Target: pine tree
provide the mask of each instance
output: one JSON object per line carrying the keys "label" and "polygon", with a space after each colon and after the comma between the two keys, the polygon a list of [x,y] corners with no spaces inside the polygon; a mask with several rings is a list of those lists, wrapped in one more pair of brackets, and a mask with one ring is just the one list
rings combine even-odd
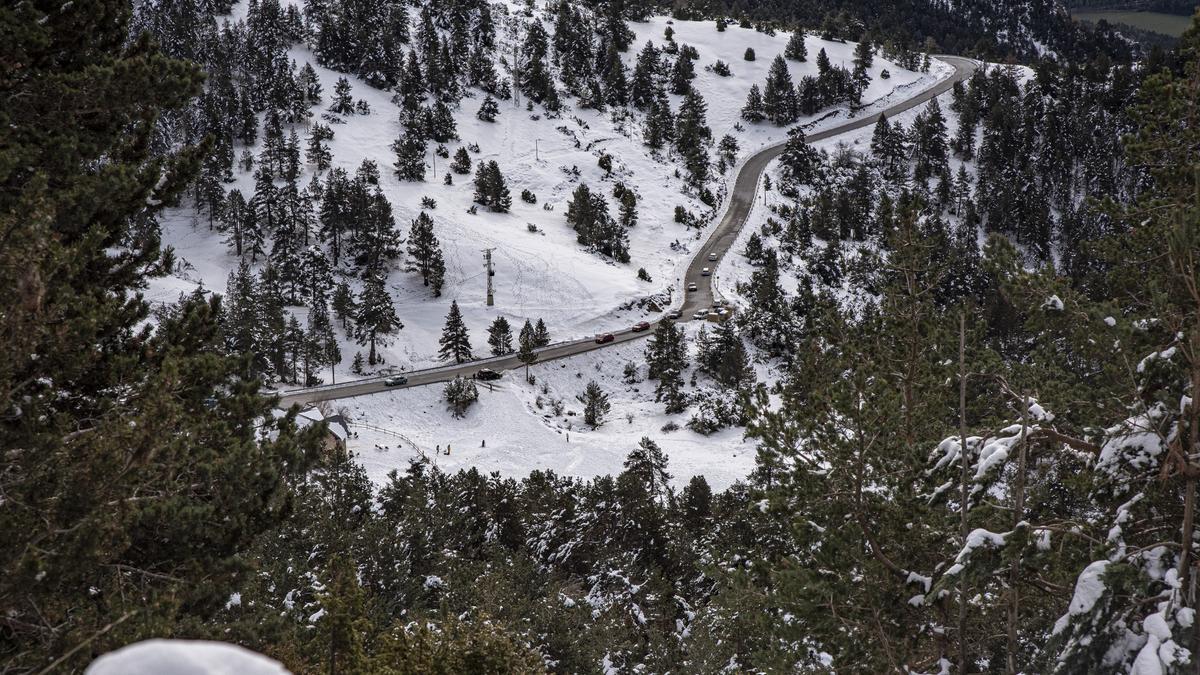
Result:
{"label": "pine tree", "polygon": [[855,73],[863,73],[872,66],[873,60],[874,50],[870,40],[864,39],[855,46],[853,62]]}
{"label": "pine tree", "polygon": [[611,404],[609,400],[609,395],[602,390],[598,383],[593,380],[587,384],[583,393],[577,398],[584,405],[583,416],[584,422],[594,429],[602,426],[611,410]]}
{"label": "pine tree", "polygon": [[332,301],[332,306],[335,316],[342,325],[343,330],[349,334],[351,329],[351,322],[357,315],[357,305],[352,292],[348,284],[344,280],[336,285]]}
{"label": "pine tree", "polygon": [[348,79],[344,77],[339,77],[334,88],[334,96],[329,109],[333,113],[341,115],[352,115],[354,112],[354,103],[351,94],[351,85]]}
{"label": "pine tree", "polygon": [[620,196],[619,222],[622,228],[627,230],[634,227],[637,223],[637,196],[632,190],[624,189]]}
{"label": "pine tree", "polygon": [[681,330],[673,322],[663,321],[658,323],[651,341],[647,345],[645,357],[648,368],[648,377],[658,380],[655,391],[656,401],[664,402],[667,414],[681,413],[686,407],[686,398],[683,392],[683,374],[688,366],[686,348]]}
{"label": "pine tree", "polygon": [[392,148],[396,154],[396,159],[394,166],[396,176],[403,181],[424,181],[426,169],[425,157],[426,151],[426,141],[423,136],[412,131],[407,131],[393,144]]}
{"label": "pine tree", "polygon": [[735,330],[733,322],[727,321],[718,325],[707,344],[707,348],[698,355],[697,360],[699,367],[724,386],[731,388],[739,388],[754,378],[750,368],[749,355],[740,337]]}
{"label": "pine tree", "polygon": [[510,325],[506,319],[502,316],[498,316],[491,325],[488,330],[488,342],[492,356],[502,356],[513,353],[513,337]]}
{"label": "pine tree", "polygon": [[785,48],[784,57],[788,59],[800,62],[805,62],[807,58],[807,51],[804,36],[804,32],[801,28],[792,33]]}
{"label": "pine tree", "polygon": [[675,129],[673,116],[668,98],[664,90],[659,89],[650,104],[646,119],[644,133],[646,143],[650,148],[657,149],[664,147],[675,138]]}
{"label": "pine tree", "polygon": [[460,146],[456,151],[453,159],[450,165],[451,170],[456,174],[465,175],[469,173],[471,168],[472,162],[468,152],[465,147]]}
{"label": "pine tree", "polygon": [[630,84],[630,102],[639,109],[646,109],[654,103],[660,89],[660,74],[661,68],[659,52],[652,41],[647,41],[637,59]]}
{"label": "pine tree", "polygon": [[706,104],[702,96],[694,89],[689,89],[680,107],[676,122],[676,145],[679,152],[685,157],[691,180],[695,185],[702,185],[707,178],[709,171],[709,160],[706,148],[711,143],[712,135],[706,121]]}
{"label": "pine tree", "polygon": [[426,116],[428,121],[426,126],[431,139],[438,143],[446,143],[458,138],[455,121],[452,113],[446,103],[439,99],[433,103]]}
{"label": "pine tree", "polygon": [[693,89],[691,83],[695,76],[695,71],[692,59],[685,50],[676,59],[671,71],[669,79],[671,93],[678,95],[682,95],[686,94]]}
{"label": "pine tree", "polygon": [[421,274],[423,285],[428,286],[433,285],[435,296],[440,295],[439,265],[443,266],[441,272],[444,272],[440,247],[434,232],[432,219],[423,210],[412,223],[408,240],[408,252],[416,264],[417,268]]}
{"label": "pine tree", "polygon": [[285,296],[288,304],[294,305],[299,303],[299,297],[298,293],[301,280],[303,247],[299,234],[291,221],[286,219],[281,221],[275,232],[272,249],[269,259],[271,264],[277,272],[282,286],[286,288]]}
{"label": "pine tree", "polygon": [[549,331],[543,319],[539,318],[536,322],[534,330],[534,343],[537,348],[543,348],[548,346],[551,344]]}
{"label": "pine tree", "polygon": [[905,156],[905,149],[902,131],[893,127],[886,116],[881,114],[873,132],[871,143],[871,152],[882,167],[884,175],[897,179],[901,174],[902,163]]}
{"label": "pine tree", "polygon": [[282,337],[283,347],[286,354],[286,368],[279,376],[280,380],[294,384],[299,383],[300,365],[302,364],[305,352],[305,333],[295,315],[290,315],[287,319],[286,327]]}
{"label": "pine tree", "polygon": [[486,206],[494,212],[508,212],[512,202],[511,196],[497,162],[491,160],[486,163],[479,163],[475,177],[475,189],[474,200],[478,203]]}
{"label": "pine tree", "polygon": [[763,95],[762,105],[765,118],[777,125],[785,125],[793,123],[797,118],[797,104],[794,87],[785,60],[780,56],[776,56],[769,70]]}
{"label": "pine tree", "polygon": [[495,122],[496,118],[499,114],[499,106],[493,97],[489,94],[487,94],[481,104],[475,116],[480,120],[487,122]]}
{"label": "pine tree", "polygon": [[586,184],[582,184],[572,193],[572,199],[568,201],[567,221],[577,233],[577,241],[590,250],[612,258],[620,262],[629,262],[628,243],[628,234],[623,226],[609,215],[607,202],[602,194],[592,192]]}
{"label": "pine tree", "polygon": [[670,483],[671,475],[666,471],[668,463],[666,455],[657,444],[647,437],[643,437],[636,448],[628,454],[623,464],[625,472],[635,479],[645,487],[647,493],[656,499],[665,499],[670,491]]}
{"label": "pine tree", "polygon": [[727,169],[733,166],[736,161],[740,148],[736,138],[728,134],[724,134],[717,145],[718,166],[720,173],[725,173]]}
{"label": "pine tree", "polygon": [[363,290],[358,302],[358,306],[354,324],[355,337],[358,343],[369,347],[367,363],[372,366],[381,361],[377,358],[376,345],[387,346],[390,342],[390,334],[404,327],[396,314],[392,298],[386,288],[384,276],[377,273],[369,276],[364,280]]}
{"label": "pine tree", "polygon": [[363,669],[366,661],[363,645],[369,625],[366,610],[365,594],[358,581],[358,572],[351,560],[341,554],[331,560],[328,567],[330,578],[324,586],[319,601],[322,607],[322,617],[317,626],[317,633],[327,659],[327,668],[330,673],[355,672]]}
{"label": "pine tree", "polygon": [[754,123],[762,121],[766,116],[762,95],[756,83],[752,84],[748,94],[746,103],[741,111],[741,117],[745,120]]}
{"label": "pine tree", "polygon": [[428,283],[434,297],[441,297],[442,291],[444,286],[446,269],[440,245],[433,250],[428,266]]}
{"label": "pine tree", "polygon": [[813,182],[816,177],[820,164],[818,152],[808,144],[805,135],[799,126],[788,131],[788,140],[781,155],[780,160],[784,180],[794,184],[807,184]]}
{"label": "pine tree", "polygon": [[548,51],[548,36],[540,21],[536,20],[529,24],[523,46],[517,80],[518,87],[531,101],[543,105],[549,110],[558,110],[559,101],[553,78],[546,62]]}
{"label": "pine tree", "polygon": [[318,297],[309,308],[305,338],[304,367],[304,386],[313,386],[321,382],[316,373],[325,366],[335,365],[341,362],[342,358],[338,343],[324,298]]}
{"label": "pine tree", "polygon": [[452,301],[439,342],[439,359],[446,361],[453,360],[457,365],[474,359],[470,342],[468,331],[456,301]]}
{"label": "pine tree", "polygon": [[942,172],[946,167],[948,146],[946,133],[945,118],[935,97],[914,121],[912,132],[912,151],[914,162],[914,179],[921,182]]}
{"label": "pine tree", "polygon": [[331,166],[332,155],[325,141],[333,139],[333,131],[327,126],[316,122],[311,129],[305,157],[308,162],[314,165],[316,173],[323,172]]}
{"label": "pine tree", "polygon": [[526,367],[526,378],[529,379],[529,367],[538,360],[538,355],[536,351],[539,347],[535,329],[529,320],[526,320],[519,334],[518,341],[518,358]]}
{"label": "pine tree", "polygon": [[608,106],[621,107],[628,105],[630,101],[630,91],[626,73],[626,67],[620,57],[618,48],[614,43],[610,42],[607,47],[605,68],[603,74],[604,101]]}
{"label": "pine tree", "polygon": [[240,258],[245,247],[247,235],[247,231],[254,226],[247,221],[251,216],[251,212],[241,192],[236,189],[231,189],[226,200],[222,220],[217,229],[227,235],[226,243],[232,246],[234,253]]}
{"label": "pine tree", "polygon": [[265,233],[273,233],[278,225],[279,213],[278,203],[279,195],[271,173],[266,167],[260,167],[255,176],[255,192],[250,204],[255,214],[255,224]]}

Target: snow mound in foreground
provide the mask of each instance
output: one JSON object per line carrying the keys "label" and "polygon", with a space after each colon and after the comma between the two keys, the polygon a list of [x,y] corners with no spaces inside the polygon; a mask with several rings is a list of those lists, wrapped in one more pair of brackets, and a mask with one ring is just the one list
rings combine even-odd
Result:
{"label": "snow mound in foreground", "polygon": [[212,641],[170,640],[154,639],[132,644],[100,657],[89,666],[84,675],[291,675],[280,663],[257,653],[235,645]]}

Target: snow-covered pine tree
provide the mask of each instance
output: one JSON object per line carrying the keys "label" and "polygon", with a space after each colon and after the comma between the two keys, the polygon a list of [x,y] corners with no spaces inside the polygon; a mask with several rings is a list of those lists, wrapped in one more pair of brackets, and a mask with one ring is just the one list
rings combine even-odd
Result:
{"label": "snow-covered pine tree", "polygon": [[594,429],[603,425],[611,411],[611,405],[608,394],[602,389],[598,383],[593,380],[588,382],[583,393],[576,398],[584,405],[583,414],[583,421]]}
{"label": "snow-covered pine tree", "polygon": [[761,92],[757,84],[752,84],[748,93],[746,102],[741,111],[741,117],[745,120],[754,123],[760,122],[766,118],[763,100]]}
{"label": "snow-covered pine tree", "polygon": [[451,303],[439,343],[439,359],[446,361],[453,360],[454,363],[460,364],[474,359],[469,334],[456,300]]}
{"label": "snow-covered pine tree", "polygon": [[355,337],[359,344],[369,347],[367,363],[372,366],[379,362],[376,347],[389,345],[391,334],[403,328],[403,324],[397,315],[391,296],[386,287],[384,274],[379,273],[370,274],[364,281],[362,292],[358,300],[354,324]]}
{"label": "snow-covered pine tree", "polygon": [[790,36],[783,55],[786,59],[802,62],[806,61],[807,57],[807,49],[805,44],[804,29],[796,29]]}
{"label": "snow-covered pine tree", "polygon": [[794,87],[786,63],[782,57],[777,55],[770,66],[762,96],[763,110],[766,119],[777,125],[783,126],[788,125],[796,121],[798,114],[798,106]]}
{"label": "snow-covered pine tree", "polygon": [[498,316],[488,328],[488,343],[492,356],[502,356],[513,353],[513,337],[511,328],[508,321],[502,316]]}

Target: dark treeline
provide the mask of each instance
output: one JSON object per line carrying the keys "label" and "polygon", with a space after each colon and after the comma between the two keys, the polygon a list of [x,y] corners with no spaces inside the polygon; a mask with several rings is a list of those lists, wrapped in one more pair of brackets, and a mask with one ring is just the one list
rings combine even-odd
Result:
{"label": "dark treeline", "polygon": [[[230,640],[272,655],[299,672],[1011,672],[1118,673],[1138,665],[1180,672],[1199,645],[1195,516],[1200,440],[1200,278],[1199,147],[1200,29],[1192,28],[1175,52],[1132,70],[1100,59],[1039,67],[1024,85],[1006,67],[987,70],[906,125],[881,121],[867,151],[816,152],[796,130],[782,158],[771,219],[741,251],[754,265],[743,316],[687,343],[678,327],[661,323],[643,355],[648,377],[668,415],[695,405],[694,432],[741,424],[759,446],[754,473],[718,494],[702,478],[670,477],[668,459],[651,438],[631,447],[622,472],[585,481],[536,472],[519,480],[467,471],[447,475],[421,460],[376,487],[344,451],[325,449],[320,425],[301,432],[259,392],[261,375],[308,379],[304,359],[329,359],[326,325],[269,328],[284,305],[328,295],[334,317],[372,348],[397,322],[379,276],[400,255],[389,208],[377,198],[378,166],[322,177],[322,251],[362,293],[283,271],[305,235],[305,206],[288,195],[300,141],[282,130],[321,97],[267,39],[243,40],[240,82],[216,97],[222,78],[129,37],[129,7],[117,2],[30,2],[0,10],[0,211],[0,336],[0,663],[10,672],[79,671],[96,655],[135,640],[161,636]],[[232,237],[250,215],[270,222],[270,266],[234,271],[227,296],[192,293],[153,317],[139,289],[174,266],[153,225],[163,207],[197,197],[224,139],[260,130],[272,151],[251,160],[262,176],[239,216],[212,216]],[[582,244],[618,259],[622,249],[604,236],[631,217],[592,190],[579,189],[571,217]],[[427,215],[413,220],[407,241],[413,268],[437,293],[439,249]],[[420,100],[405,134],[449,134],[438,108],[451,85]],[[276,26],[285,44],[311,17],[262,3],[251,22]],[[507,209],[507,189],[490,165],[476,171],[480,205]],[[373,49],[343,36],[326,57],[354,70]],[[460,316],[452,303],[443,342],[446,359],[466,359]],[[330,116],[375,113],[338,86]],[[166,45],[176,57],[200,60],[221,41]],[[595,426],[606,414],[604,393],[590,386],[582,399]],[[514,350],[512,326],[494,325],[488,343],[498,354]],[[777,385],[754,385],[751,357],[783,373]],[[455,17],[389,4],[390,18],[409,10],[450,31]],[[541,324],[521,329],[521,352],[549,337]],[[331,31],[358,24],[313,1]],[[554,104],[533,66],[520,86]],[[792,87],[774,87],[773,102],[787,115]],[[642,91],[652,109],[667,78]],[[530,51],[548,56],[550,46],[534,31]],[[683,127],[701,134],[695,109]],[[186,11],[165,25],[187,28]],[[252,235],[240,255],[256,256]]]}
{"label": "dark treeline", "polygon": [[786,0],[704,0],[663,8],[684,19],[720,15],[744,18],[745,25],[758,25],[766,29],[800,25],[831,39],[859,40],[866,35],[900,50],[922,50],[975,56],[997,62],[1013,59],[1024,62],[1041,56],[1040,43],[1062,57],[1071,59],[1104,53],[1117,60],[1127,61],[1135,54],[1130,45],[1118,39],[1114,31],[1079,25],[1073,21],[1060,3],[1043,0],[1003,5],[987,2],[945,2],[914,0],[887,3],[867,2],[790,2]]}

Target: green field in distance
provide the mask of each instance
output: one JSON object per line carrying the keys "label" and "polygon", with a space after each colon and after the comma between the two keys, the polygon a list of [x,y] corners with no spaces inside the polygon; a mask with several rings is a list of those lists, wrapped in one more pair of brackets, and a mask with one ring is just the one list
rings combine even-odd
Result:
{"label": "green field in distance", "polygon": [[1177,37],[1181,35],[1191,24],[1191,17],[1153,12],[1145,12],[1121,10],[1082,10],[1072,10],[1071,14],[1074,19],[1095,22],[1103,18],[1111,23],[1122,23],[1144,30]]}

